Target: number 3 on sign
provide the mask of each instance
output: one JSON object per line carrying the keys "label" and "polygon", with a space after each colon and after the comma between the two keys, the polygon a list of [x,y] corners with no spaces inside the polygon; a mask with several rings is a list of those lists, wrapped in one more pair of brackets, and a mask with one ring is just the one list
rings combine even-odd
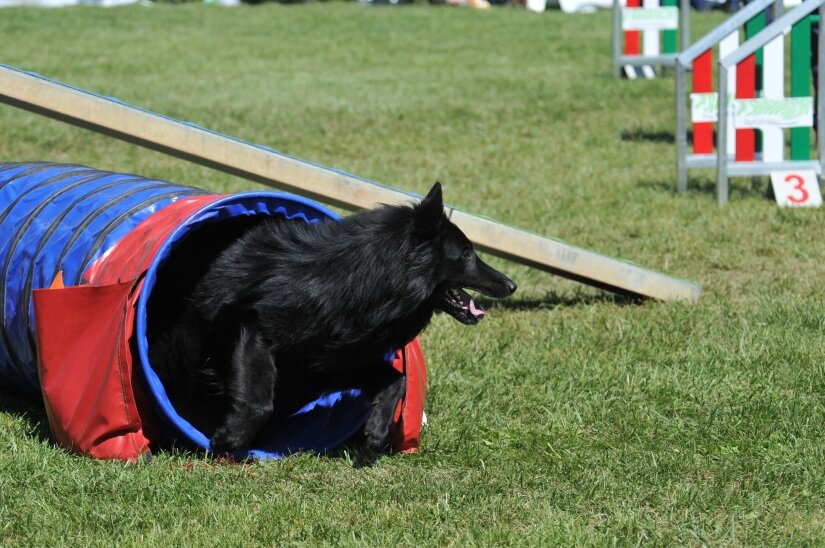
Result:
{"label": "number 3 on sign", "polygon": [[816,173],[812,170],[802,170],[798,171],[780,171],[771,173],[771,181],[776,201],[779,206],[798,207],[806,206],[813,207],[818,207],[822,205],[822,199]]}

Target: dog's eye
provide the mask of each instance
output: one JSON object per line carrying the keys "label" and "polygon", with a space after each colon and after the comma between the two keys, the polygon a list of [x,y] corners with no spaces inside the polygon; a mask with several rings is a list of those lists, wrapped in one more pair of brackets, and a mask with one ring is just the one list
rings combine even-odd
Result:
{"label": "dog's eye", "polygon": [[471,248],[465,248],[462,253],[462,258],[464,259],[468,259],[472,258],[473,254],[473,249]]}

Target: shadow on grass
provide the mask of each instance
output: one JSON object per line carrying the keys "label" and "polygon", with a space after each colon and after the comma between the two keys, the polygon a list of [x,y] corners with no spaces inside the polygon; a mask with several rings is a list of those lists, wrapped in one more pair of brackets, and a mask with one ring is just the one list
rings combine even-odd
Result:
{"label": "shadow on grass", "polygon": [[[730,180],[729,189],[729,199],[742,198],[761,198],[769,200],[775,200],[769,180],[765,177],[737,177]],[[716,200],[716,181],[706,177],[688,178],[687,194],[703,195]],[[637,187],[667,192],[671,194],[677,194],[675,167],[674,170],[674,177],[672,181],[650,180],[642,180],[637,183]]]}
{"label": "shadow on grass", "polygon": [[31,427],[32,434],[45,441],[50,441],[50,431],[47,417],[43,407],[17,395],[6,389],[0,388],[0,412],[10,415],[16,419],[21,419],[27,422]]}
{"label": "shadow on grass", "polygon": [[[640,128],[636,128],[631,130],[623,130],[620,135],[622,141],[633,142],[666,143],[671,144],[675,143],[675,137],[673,133],[668,131],[651,131]],[[691,137],[689,134],[689,140]]]}
{"label": "shadow on grass", "polygon": [[646,299],[635,295],[611,293],[606,291],[601,291],[593,294],[561,295],[551,293],[541,298],[527,298],[523,299],[515,298],[500,300],[495,300],[483,297],[479,297],[475,299],[482,308],[489,310],[498,309],[524,311],[543,309],[554,309],[560,307],[567,307],[605,303],[609,303],[621,306],[639,305]]}
{"label": "shadow on grass", "polygon": [[[302,455],[320,459],[343,460],[356,469],[372,467],[383,458],[394,458],[400,456],[400,453],[390,452],[376,453],[369,450],[352,442],[348,442],[339,447],[320,454],[309,452],[296,452],[285,456],[284,459],[294,458]],[[211,453],[205,450],[184,445],[172,445],[155,446],[151,452],[155,455],[162,454],[175,457],[185,462],[187,466],[191,466],[191,462],[196,461],[212,464],[216,466],[240,466],[253,464],[262,461],[255,457],[238,458],[231,456]]]}
{"label": "shadow on grass", "polygon": [[387,458],[399,457],[400,453],[376,453],[356,444],[345,444],[345,445],[324,454],[322,458],[338,459],[347,461],[354,469],[370,468],[377,464],[380,459]]}

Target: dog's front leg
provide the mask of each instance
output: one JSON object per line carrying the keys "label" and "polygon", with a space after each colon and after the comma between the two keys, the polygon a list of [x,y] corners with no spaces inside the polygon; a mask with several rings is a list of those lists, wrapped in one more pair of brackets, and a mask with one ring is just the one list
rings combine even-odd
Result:
{"label": "dog's front leg", "polygon": [[405,394],[406,390],[406,377],[392,371],[394,378],[374,393],[371,402],[372,408],[364,428],[365,441],[367,448],[375,452],[384,451],[389,441],[395,413],[398,403]]}
{"label": "dog's front leg", "polygon": [[216,453],[220,453],[242,449],[248,446],[259,430],[272,414],[274,409],[274,387],[276,380],[276,370],[273,358],[269,348],[261,334],[252,323],[240,323],[238,339],[232,354],[226,392],[227,400],[227,412],[221,424],[215,431],[210,441],[211,450]]}

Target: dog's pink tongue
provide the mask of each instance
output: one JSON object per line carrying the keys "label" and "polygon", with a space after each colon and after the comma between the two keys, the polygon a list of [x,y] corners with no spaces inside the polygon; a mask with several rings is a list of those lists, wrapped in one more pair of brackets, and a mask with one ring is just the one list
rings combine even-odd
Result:
{"label": "dog's pink tongue", "polygon": [[472,315],[477,318],[483,318],[486,314],[481,308],[477,308],[475,304],[473,299],[470,299],[469,306],[469,310]]}

